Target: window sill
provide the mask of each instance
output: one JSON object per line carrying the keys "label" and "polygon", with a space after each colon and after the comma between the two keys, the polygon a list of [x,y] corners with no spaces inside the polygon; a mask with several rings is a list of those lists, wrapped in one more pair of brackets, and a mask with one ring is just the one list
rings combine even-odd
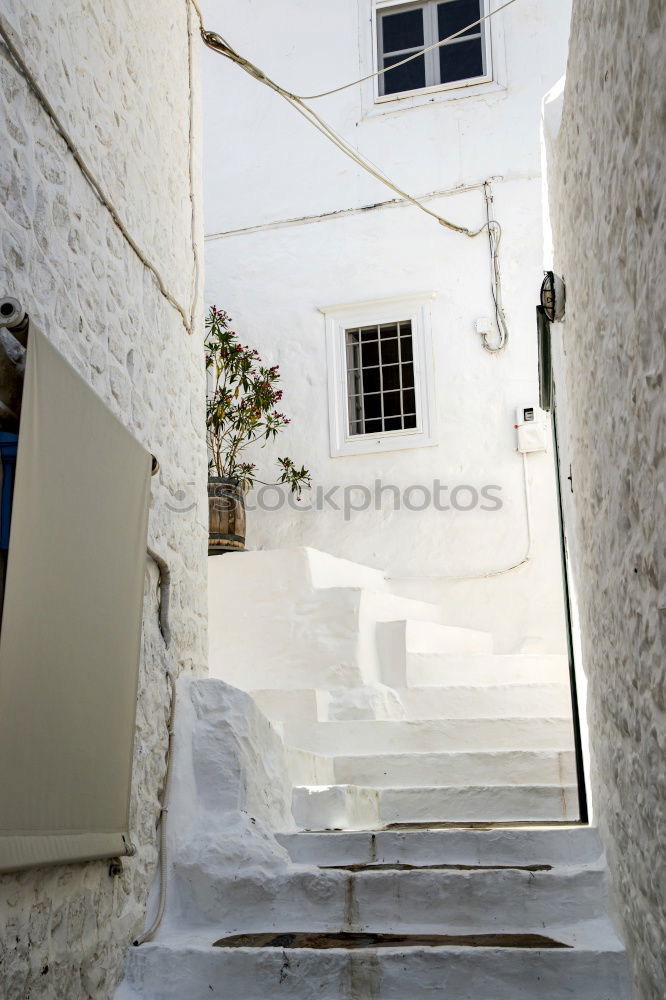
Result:
{"label": "window sill", "polygon": [[467,83],[453,87],[447,85],[401,94],[382,96],[375,96],[373,104],[365,110],[362,116],[362,121],[385,115],[421,107],[427,107],[455,101],[473,98],[482,98],[486,96],[505,92],[507,87],[493,79],[485,79],[480,81]]}
{"label": "window sill", "polygon": [[375,435],[360,435],[346,438],[331,448],[331,458],[338,458],[387,452],[437,446],[438,442],[432,435],[422,431],[417,430],[409,432],[403,431],[387,432]]}

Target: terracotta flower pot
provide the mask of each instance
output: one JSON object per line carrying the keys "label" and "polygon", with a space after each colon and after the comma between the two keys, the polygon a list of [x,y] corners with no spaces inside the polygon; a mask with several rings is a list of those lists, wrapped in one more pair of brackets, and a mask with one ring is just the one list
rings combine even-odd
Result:
{"label": "terracotta flower pot", "polygon": [[218,477],[211,477],[208,481],[209,521],[209,555],[233,551],[242,551],[245,547],[246,515],[243,493],[238,481]]}

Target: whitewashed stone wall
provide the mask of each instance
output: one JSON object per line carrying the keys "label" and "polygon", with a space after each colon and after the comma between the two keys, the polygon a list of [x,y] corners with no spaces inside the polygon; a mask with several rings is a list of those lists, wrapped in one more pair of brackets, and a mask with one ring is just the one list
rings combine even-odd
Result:
{"label": "whitewashed stone wall", "polygon": [[618,909],[634,967],[637,999],[658,1000],[665,991],[664,947],[666,864],[663,848],[666,795],[666,680],[664,651],[665,571],[664,444],[665,266],[663,64],[666,29],[665,5],[655,0],[575,0],[562,124],[550,161],[550,202],[556,268],[568,282],[566,323],[556,327],[558,404],[567,423],[563,443],[563,477],[572,469],[573,494],[564,482],[565,513],[579,603],[584,663],[588,679],[588,709],[596,809],[616,886]]}
{"label": "whitewashed stone wall", "polygon": [[[123,875],[112,879],[104,862],[37,870],[0,878],[0,995],[6,1000],[73,1000],[110,997],[121,970],[124,952],[143,925],[148,890],[155,868],[157,803],[163,777],[168,693],[164,670],[199,672],[205,663],[206,467],[203,429],[202,309],[195,280],[195,253],[200,237],[198,85],[190,94],[190,79],[198,81],[199,42],[187,0],[65,0],[4,0],[1,14],[13,29],[27,63],[138,246],[155,265],[170,295],[195,317],[193,337],[92,190],[51,121],[0,43],[0,293],[18,296],[38,324],[136,436],[158,457],[162,471],[153,480],[149,543],[172,567],[171,648],[165,649],[157,626],[157,570],[147,562],[143,639],[130,831],[139,853],[123,862]],[[194,156],[189,156],[192,127]]]}

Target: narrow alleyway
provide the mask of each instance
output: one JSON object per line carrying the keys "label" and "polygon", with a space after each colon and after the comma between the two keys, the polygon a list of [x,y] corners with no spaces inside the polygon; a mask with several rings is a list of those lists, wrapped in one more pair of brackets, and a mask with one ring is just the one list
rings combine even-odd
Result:
{"label": "narrow alleyway", "polygon": [[494,653],[492,634],[446,624],[435,606],[395,596],[381,573],[312,549],[227,555],[209,560],[211,677],[183,688],[176,732],[179,751],[170,821],[171,867],[167,917],[155,941],[134,950],[117,1000],[194,1000],[214,996],[235,1000],[278,996],[303,1000],[414,1000],[432,996],[530,1000],[628,1000],[624,952],[607,916],[607,873],[597,831],[579,825],[566,657],[552,653]]}

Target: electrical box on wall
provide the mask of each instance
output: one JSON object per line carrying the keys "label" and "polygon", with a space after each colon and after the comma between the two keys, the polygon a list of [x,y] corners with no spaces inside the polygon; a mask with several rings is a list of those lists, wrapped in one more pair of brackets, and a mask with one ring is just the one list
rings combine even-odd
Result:
{"label": "electrical box on wall", "polygon": [[516,421],[514,426],[517,434],[517,450],[522,453],[546,451],[548,446],[548,432],[546,415],[535,403],[519,407],[516,411]]}

